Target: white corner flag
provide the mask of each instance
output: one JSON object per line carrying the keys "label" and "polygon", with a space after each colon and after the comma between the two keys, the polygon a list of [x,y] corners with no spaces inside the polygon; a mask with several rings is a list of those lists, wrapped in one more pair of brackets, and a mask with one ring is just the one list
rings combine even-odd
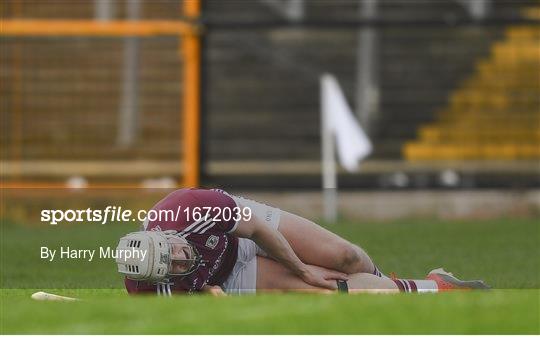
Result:
{"label": "white corner flag", "polygon": [[325,220],[334,222],[337,218],[337,178],[335,166],[334,145],[334,141],[336,143],[339,162],[347,171],[352,172],[358,170],[359,162],[371,153],[372,149],[371,143],[364,131],[360,126],[351,109],[348,105],[341,89],[335,77],[329,74],[324,74],[321,78],[321,134],[322,168],[324,199],[324,206]]}

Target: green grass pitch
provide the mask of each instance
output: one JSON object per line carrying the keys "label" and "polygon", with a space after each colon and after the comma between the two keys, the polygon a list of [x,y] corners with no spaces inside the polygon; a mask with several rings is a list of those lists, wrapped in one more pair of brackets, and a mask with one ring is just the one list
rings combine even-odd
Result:
{"label": "green grass pitch", "polygon": [[[437,221],[415,220],[388,223],[342,222],[331,230],[364,247],[384,272],[395,272],[402,277],[421,278],[430,269],[442,266],[464,278],[482,278],[496,289],[489,292],[460,292],[444,294],[346,295],[269,294],[253,296],[216,298],[205,296],[186,296],[169,299],[127,296],[112,261],[63,261],[45,262],[39,258],[39,247],[69,245],[79,248],[114,245],[120,235],[133,229],[126,225],[96,225],[31,227],[4,220],[1,226],[1,248],[0,333],[106,333],[235,334],[342,334],[383,333],[435,334],[439,333],[464,334],[523,333],[540,334],[540,225],[536,219],[507,219],[494,221]],[[36,302],[29,296],[39,289],[63,295],[79,297],[84,300],[76,303]]]}

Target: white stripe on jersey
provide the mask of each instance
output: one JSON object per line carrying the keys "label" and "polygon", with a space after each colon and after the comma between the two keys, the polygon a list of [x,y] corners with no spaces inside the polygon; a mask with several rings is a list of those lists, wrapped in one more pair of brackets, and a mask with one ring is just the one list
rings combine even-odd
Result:
{"label": "white stripe on jersey", "polygon": [[209,224],[212,220],[210,219],[208,220],[207,220],[200,225],[198,227],[191,231],[191,232],[196,233],[197,233]]}
{"label": "white stripe on jersey", "polygon": [[208,230],[213,227],[213,226],[217,223],[213,222],[201,232],[199,233],[202,234],[203,234]]}
{"label": "white stripe on jersey", "polygon": [[213,219],[207,220],[202,223],[203,219],[199,220],[199,221],[192,224],[186,228],[181,232],[180,231],[180,236],[184,237],[184,238],[191,234],[201,234],[205,233],[208,229],[212,228],[216,223],[211,220]]}
{"label": "white stripe on jersey", "polygon": [[201,224],[201,222],[202,222],[206,221],[204,219],[200,219],[196,221],[187,227],[183,230],[182,229],[181,233],[184,233],[189,231],[195,227]]}

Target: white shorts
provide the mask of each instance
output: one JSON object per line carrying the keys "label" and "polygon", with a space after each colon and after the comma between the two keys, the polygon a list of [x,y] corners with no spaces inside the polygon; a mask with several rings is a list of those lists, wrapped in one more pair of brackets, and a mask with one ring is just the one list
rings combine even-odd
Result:
{"label": "white shorts", "polygon": [[[267,256],[266,252],[251,240],[243,238],[239,238],[237,260],[230,275],[223,284],[224,291],[229,294],[237,294],[256,293],[257,269],[257,256]],[[277,230],[279,225],[281,210],[255,201],[231,195],[231,196],[237,203],[250,208],[253,215],[264,222],[265,224],[273,229]]]}

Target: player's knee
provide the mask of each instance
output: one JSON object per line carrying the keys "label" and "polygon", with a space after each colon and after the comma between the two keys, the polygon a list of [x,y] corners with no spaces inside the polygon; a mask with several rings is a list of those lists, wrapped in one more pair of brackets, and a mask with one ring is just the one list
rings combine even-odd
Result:
{"label": "player's knee", "polygon": [[351,244],[340,246],[338,258],[339,257],[338,265],[340,271],[351,274],[351,273],[355,273],[362,272],[362,250],[358,247]]}

